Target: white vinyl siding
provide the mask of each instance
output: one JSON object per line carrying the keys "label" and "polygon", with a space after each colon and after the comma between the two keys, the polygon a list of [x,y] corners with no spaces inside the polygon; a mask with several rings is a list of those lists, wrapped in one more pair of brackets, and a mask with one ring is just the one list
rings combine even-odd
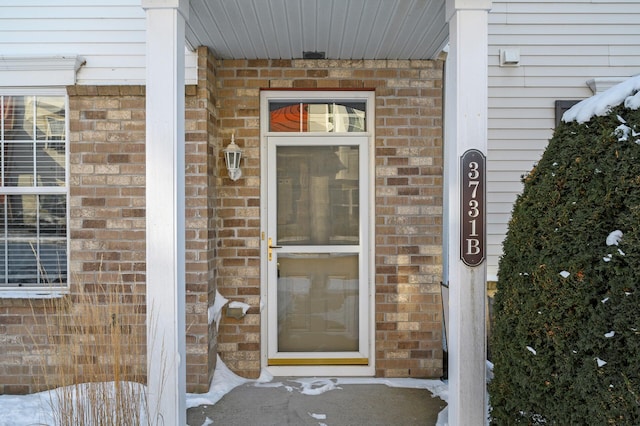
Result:
{"label": "white vinyl siding", "polygon": [[[572,0],[559,1],[541,0],[494,0],[489,17],[489,81],[487,202],[488,280],[495,280],[503,242],[515,198],[522,191],[521,176],[529,171],[540,158],[555,127],[555,100],[581,100],[593,94],[586,83],[590,79],[602,77],[629,77],[640,73],[640,2],[619,0],[602,1]],[[521,53],[518,67],[499,67],[499,49],[518,48]]]}
{"label": "white vinyl siding", "polygon": [[[11,57],[28,57],[65,55],[82,57],[87,62],[78,70],[76,83],[86,85],[145,84],[145,72],[145,14],[139,0],[114,0],[107,2],[101,0],[3,0],[1,5],[0,22],[0,56]],[[196,83],[197,56],[194,52],[186,52],[186,79],[188,84]]]}

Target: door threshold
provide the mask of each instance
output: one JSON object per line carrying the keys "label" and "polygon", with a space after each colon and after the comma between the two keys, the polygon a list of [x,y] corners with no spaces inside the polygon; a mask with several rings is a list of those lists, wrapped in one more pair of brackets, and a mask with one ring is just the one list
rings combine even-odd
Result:
{"label": "door threshold", "polygon": [[375,368],[371,365],[300,365],[293,366],[291,365],[284,366],[271,365],[264,368],[272,375],[278,377],[366,377],[373,377],[375,374]]}
{"label": "door threshold", "polygon": [[369,365],[369,358],[272,358],[268,360],[268,366],[292,366],[313,365],[317,366],[324,365]]}

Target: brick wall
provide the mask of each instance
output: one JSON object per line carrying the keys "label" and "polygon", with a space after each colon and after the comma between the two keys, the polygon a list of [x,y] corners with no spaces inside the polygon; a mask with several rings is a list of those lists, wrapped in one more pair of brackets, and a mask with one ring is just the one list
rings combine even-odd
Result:
{"label": "brick wall", "polygon": [[[78,283],[111,282],[121,274],[122,281],[154,285],[145,281],[145,200],[145,143],[145,99],[143,86],[133,95],[134,88],[128,86],[116,87],[97,87],[97,96],[84,95],[90,88],[76,85],[74,94],[70,89],[71,157],[71,246],[70,263]],[[210,122],[215,113],[211,60],[205,52],[200,53],[201,74],[197,86],[187,86],[185,104],[186,265],[187,383],[189,392],[208,392],[216,357],[214,327],[208,322],[208,307],[212,304],[215,291],[212,265],[215,247],[213,234],[215,187],[211,179],[215,171],[214,146],[210,140],[215,133],[211,128]],[[77,125],[79,141],[75,141]],[[102,199],[95,200],[96,195],[102,195]]]}
{"label": "brick wall", "polygon": [[206,48],[199,48],[198,53],[198,86],[187,88],[186,111],[185,159],[186,167],[186,223],[187,319],[187,382],[191,392],[208,392],[215,367],[217,356],[215,324],[208,320],[208,307],[213,305],[216,291],[215,284],[215,256],[217,232],[216,221],[216,203],[218,183],[218,127],[217,90],[215,83],[214,59]]}
{"label": "brick wall", "polygon": [[[198,86],[187,86],[186,109],[187,342],[187,379],[189,392],[207,391],[215,365],[216,347],[229,367],[245,377],[257,377],[260,372],[260,224],[259,88],[376,89],[375,187],[375,253],[376,375],[400,377],[439,377],[442,371],[440,282],[442,271],[442,151],[441,123],[442,63],[437,61],[215,60],[204,47],[199,52]],[[145,332],[143,304],[134,302],[145,294],[145,88],[138,86],[69,86],[70,107],[70,280],[69,313],[81,312],[80,290],[97,293],[100,285],[123,288],[122,305],[129,310],[127,332]],[[57,339],[49,339],[50,329],[44,312],[52,306],[46,302],[20,299],[0,299],[0,393],[25,393],[41,389],[43,355],[54,366]],[[213,304],[216,288],[228,299],[242,301],[252,306],[243,319],[223,317],[218,337],[206,311]],[[235,182],[228,178],[220,148],[227,145],[233,132],[244,151],[243,178]],[[133,364],[144,366],[140,359]]]}
{"label": "brick wall", "polygon": [[[95,337],[74,336],[69,322],[80,322],[88,310],[100,315],[90,332],[99,334],[118,322],[127,333],[126,340],[139,343],[132,351],[126,371],[144,379],[146,339],[145,276],[145,88],[141,86],[69,86],[69,232],[70,240],[69,267],[70,295],[56,300],[0,299],[0,355],[0,393],[27,393],[40,390],[59,378],[54,368],[67,362],[58,355],[72,343],[88,354],[83,360],[83,371],[105,361]],[[208,392],[216,360],[215,326],[208,321],[208,309],[214,297],[215,206],[217,135],[213,60],[205,49],[200,52],[200,77],[197,86],[186,87],[186,185],[187,331],[187,383],[189,392]],[[117,291],[117,304],[108,297]]]}
{"label": "brick wall", "polygon": [[[24,394],[39,390],[36,377],[42,376],[42,359],[47,355],[43,347],[46,343],[46,327],[42,319],[43,305],[38,303],[30,304],[22,300],[1,298],[0,303],[0,394]],[[27,334],[27,331],[33,331],[32,335]]]}
{"label": "brick wall", "polygon": [[[0,383],[14,385],[3,389],[7,393],[23,393],[36,391],[61,378],[59,374],[51,375],[55,368],[66,363],[60,356],[69,344],[75,344],[87,351],[86,364],[99,364],[97,354],[89,354],[82,339],[71,337],[70,321],[79,321],[88,306],[81,306],[88,301],[80,295],[93,295],[101,306],[93,306],[93,311],[108,310],[105,294],[118,287],[123,300],[120,315],[129,308],[128,324],[133,326],[132,332],[139,336],[144,326],[144,310],[130,304],[133,299],[144,298],[145,270],[145,206],[144,173],[145,103],[144,88],[139,86],[114,87],[74,86],[68,88],[70,133],[69,138],[69,226],[70,246],[68,270],[71,294],[56,300],[18,299],[0,299],[2,314],[1,322],[13,324],[6,330],[6,335],[22,343],[23,347],[10,352],[5,349],[0,364]],[[96,331],[110,323],[91,325]],[[136,359],[133,364],[144,364],[144,359]],[[13,372],[21,373],[20,377],[14,376]],[[11,364],[23,366],[16,369]]]}
{"label": "brick wall", "polygon": [[[73,281],[80,285],[103,284],[121,281],[126,284],[139,284],[136,290],[144,293],[145,278],[145,107],[144,87],[134,86],[75,86],[69,89],[70,101],[70,236],[71,240],[70,271]],[[215,360],[215,337],[206,315],[215,291],[212,264],[214,250],[214,235],[210,230],[215,219],[212,202],[215,185],[210,185],[215,163],[210,137],[210,117],[213,113],[212,76],[207,73],[209,59],[205,52],[201,57],[203,72],[197,86],[187,86],[185,103],[186,265],[187,382],[189,392],[204,392],[208,390]]]}
{"label": "brick wall", "polygon": [[223,318],[218,339],[218,349],[224,362],[236,372],[247,377],[258,377],[260,370],[260,276],[259,263],[260,225],[259,96],[260,88],[341,89],[375,89],[376,99],[375,184],[375,211],[376,375],[381,376],[410,377],[439,377],[442,372],[442,310],[440,294],[442,265],[442,61],[259,60],[222,60],[217,62],[221,131],[225,145],[229,143],[231,132],[235,132],[237,142],[244,150],[243,179],[233,182],[226,178],[225,171],[218,194],[219,238],[217,287],[225,297],[247,303],[252,307],[243,319]]}

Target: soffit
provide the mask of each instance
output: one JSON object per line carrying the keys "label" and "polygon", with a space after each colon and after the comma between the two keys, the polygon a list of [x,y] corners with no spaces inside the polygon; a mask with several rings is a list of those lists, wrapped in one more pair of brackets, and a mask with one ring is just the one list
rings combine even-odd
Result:
{"label": "soffit", "polygon": [[216,58],[224,59],[295,59],[303,57],[303,52],[325,52],[326,59],[432,59],[440,53],[448,38],[448,27],[445,17],[445,0],[191,0],[185,38],[191,47],[208,46]]}

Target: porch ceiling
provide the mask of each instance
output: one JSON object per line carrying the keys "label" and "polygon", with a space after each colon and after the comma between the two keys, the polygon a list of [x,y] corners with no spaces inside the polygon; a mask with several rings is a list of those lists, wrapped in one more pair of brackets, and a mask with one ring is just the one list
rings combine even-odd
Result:
{"label": "porch ceiling", "polygon": [[445,17],[445,0],[191,0],[186,32],[187,42],[193,47],[208,46],[218,59],[295,59],[303,57],[303,52],[325,52],[326,59],[431,59],[438,55],[448,40],[448,27]]}

